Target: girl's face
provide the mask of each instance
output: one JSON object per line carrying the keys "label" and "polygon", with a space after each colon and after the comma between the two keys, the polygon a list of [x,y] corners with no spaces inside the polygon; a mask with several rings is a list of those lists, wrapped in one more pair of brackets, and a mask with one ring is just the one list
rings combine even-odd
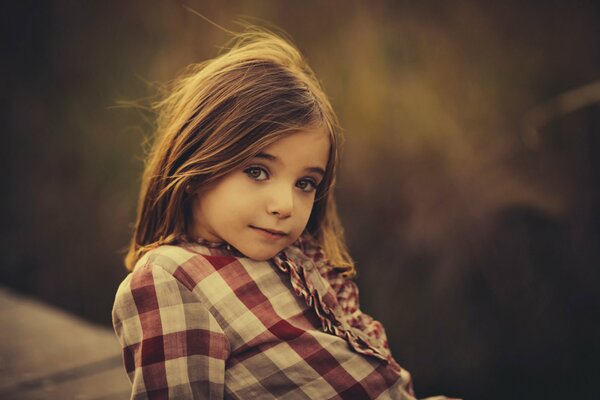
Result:
{"label": "girl's face", "polygon": [[330,142],[328,134],[321,128],[307,128],[282,138],[264,149],[248,163],[199,191],[193,201],[193,233],[197,236],[213,242],[227,242],[233,246],[249,258],[261,261],[269,259],[296,240],[303,232],[309,219],[315,198],[316,188],[321,182],[328,161]]}

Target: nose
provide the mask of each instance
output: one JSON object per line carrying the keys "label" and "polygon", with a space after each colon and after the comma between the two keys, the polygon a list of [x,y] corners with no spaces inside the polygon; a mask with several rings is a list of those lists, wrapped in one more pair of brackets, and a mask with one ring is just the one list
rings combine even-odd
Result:
{"label": "nose", "polygon": [[276,215],[280,218],[287,218],[291,216],[293,208],[293,190],[285,185],[279,185],[278,187],[274,187],[269,198],[267,206],[267,210],[268,214],[272,215]]}

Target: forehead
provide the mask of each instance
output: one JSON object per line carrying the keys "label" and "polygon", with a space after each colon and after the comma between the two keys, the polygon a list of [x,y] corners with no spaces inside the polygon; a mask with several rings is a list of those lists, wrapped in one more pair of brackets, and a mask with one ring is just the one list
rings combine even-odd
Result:
{"label": "forehead", "polygon": [[270,145],[263,148],[259,154],[265,154],[272,155],[285,164],[289,164],[293,165],[326,168],[328,162],[330,150],[332,145],[330,136],[328,131],[321,127],[311,128],[304,128],[283,137]]}

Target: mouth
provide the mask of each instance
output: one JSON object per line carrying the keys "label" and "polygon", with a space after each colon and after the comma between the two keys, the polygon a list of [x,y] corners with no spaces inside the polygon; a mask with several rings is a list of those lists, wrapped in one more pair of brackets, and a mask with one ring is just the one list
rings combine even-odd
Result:
{"label": "mouth", "polygon": [[274,238],[278,238],[287,236],[287,233],[278,230],[274,230],[263,228],[258,227],[250,225],[250,227],[261,232],[266,234]]}

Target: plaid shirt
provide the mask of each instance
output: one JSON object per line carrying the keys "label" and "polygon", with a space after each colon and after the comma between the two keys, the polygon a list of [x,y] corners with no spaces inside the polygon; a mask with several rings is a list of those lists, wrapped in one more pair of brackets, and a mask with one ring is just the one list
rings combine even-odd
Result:
{"label": "plaid shirt", "polygon": [[270,261],[257,261],[247,258],[232,248],[216,248],[197,243],[182,243],[178,245],[161,246],[146,253],[118,288],[113,309],[113,326],[123,350],[124,367],[133,385],[131,399],[271,399],[275,398],[310,399],[414,399],[410,374],[396,363],[390,354],[382,325],[359,310],[358,291],[354,282],[333,271],[321,271],[298,247],[290,246]]}

